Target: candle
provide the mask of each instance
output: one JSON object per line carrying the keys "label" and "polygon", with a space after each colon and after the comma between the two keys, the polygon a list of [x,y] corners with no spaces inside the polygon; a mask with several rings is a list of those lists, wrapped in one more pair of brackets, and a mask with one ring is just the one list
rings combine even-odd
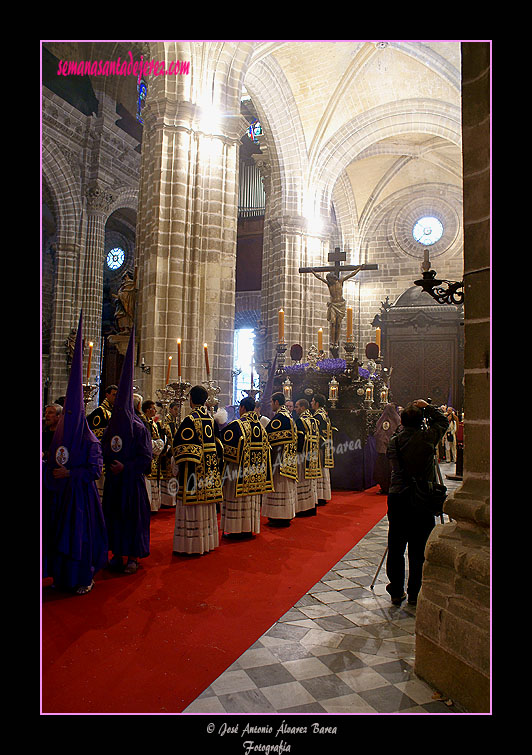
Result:
{"label": "candle", "polygon": [[347,337],[349,341],[352,337],[353,333],[353,310],[351,306],[347,306]]}
{"label": "candle", "polygon": [[251,383],[250,387],[252,391],[253,389],[254,378],[253,369],[253,355],[251,358]]}
{"label": "candle", "polygon": [[284,343],[284,310],[280,308],[278,316],[278,337],[279,343]]}
{"label": "candle", "polygon": [[208,350],[207,343],[204,343],[204,350],[205,362],[207,374],[208,377],[210,377],[210,370],[208,354]]}
{"label": "candle", "polygon": [[381,339],[381,331],[380,327],[377,327],[376,330],[376,339],[375,341],[377,345],[379,347],[379,351],[380,353]]}
{"label": "candle", "polygon": [[323,329],[319,327],[318,334],[318,351],[322,351],[323,349]]}
{"label": "candle", "polygon": [[87,365],[87,384],[90,384],[90,373],[92,354],[93,346],[93,342],[89,342],[88,367]]}
{"label": "candle", "polygon": [[166,381],[165,385],[168,385],[169,383],[172,357],[171,354],[168,358],[168,366],[167,370]]}
{"label": "candle", "polygon": [[177,339],[177,345],[178,365],[178,377],[181,378],[181,339]]}

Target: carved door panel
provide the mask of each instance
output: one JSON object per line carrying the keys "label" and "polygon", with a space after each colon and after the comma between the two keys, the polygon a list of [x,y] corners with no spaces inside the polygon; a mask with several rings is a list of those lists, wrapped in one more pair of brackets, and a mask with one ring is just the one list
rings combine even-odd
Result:
{"label": "carved door panel", "polygon": [[403,406],[414,399],[430,397],[436,406],[446,403],[454,385],[455,375],[455,356],[456,344],[454,340],[416,337],[396,340],[390,343],[390,362],[393,367],[390,383],[392,397],[393,401]]}

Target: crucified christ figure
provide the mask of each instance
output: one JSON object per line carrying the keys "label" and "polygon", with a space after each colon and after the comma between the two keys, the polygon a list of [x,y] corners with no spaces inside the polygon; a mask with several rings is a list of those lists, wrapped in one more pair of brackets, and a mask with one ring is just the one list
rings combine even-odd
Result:
{"label": "crucified christ figure", "polygon": [[331,347],[338,347],[340,336],[341,322],[346,313],[346,303],[343,297],[343,283],[357,274],[365,265],[360,265],[342,277],[337,272],[328,272],[325,277],[318,275],[315,271],[309,270],[317,279],[325,283],[328,287],[330,295],[330,299],[328,303],[327,319],[330,324],[330,343]]}

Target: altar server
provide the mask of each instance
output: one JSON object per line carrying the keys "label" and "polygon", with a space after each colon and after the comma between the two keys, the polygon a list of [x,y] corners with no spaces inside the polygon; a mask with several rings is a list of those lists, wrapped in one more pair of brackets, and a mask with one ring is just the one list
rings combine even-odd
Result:
{"label": "altar server", "polygon": [[317,481],[322,475],[319,451],[320,445],[320,432],[318,420],[310,413],[308,400],[304,399],[298,399],[295,404],[296,418],[296,424],[298,436],[298,475],[297,492],[296,515],[305,516],[317,515]]}
{"label": "altar server", "polygon": [[246,397],[239,403],[239,418],[232,421],[222,430],[222,438],[224,454],[223,501],[221,508],[221,529],[223,534],[241,534],[250,536],[260,532],[261,494],[273,491],[271,457],[268,436],[259,416],[255,411],[255,400],[251,397]]}
{"label": "altar server", "polygon": [[276,392],[271,397],[271,405],[274,415],[266,427],[268,438],[272,451],[273,490],[262,495],[262,515],[268,517],[270,524],[276,526],[289,526],[296,513],[297,487],[297,432],[295,423],[285,406],[285,398],[283,392]]}
{"label": "altar server", "polygon": [[175,523],[173,542],[173,552],[180,554],[203,554],[214,550],[219,544],[219,537],[216,504],[220,504],[223,498],[220,466],[223,459],[223,447],[215,433],[214,421],[204,405],[209,395],[203,386],[198,385],[192,387],[189,393],[189,401],[192,411],[180,424],[173,441],[175,462],[178,467],[178,478],[179,486],[176,500]]}
{"label": "altar server", "polygon": [[325,406],[326,402],[325,396],[321,394],[315,394],[312,399],[311,406],[314,418],[318,421],[320,434],[320,460],[322,476],[317,479],[317,501],[318,505],[325,505],[331,498],[330,469],[334,467],[333,428]]}

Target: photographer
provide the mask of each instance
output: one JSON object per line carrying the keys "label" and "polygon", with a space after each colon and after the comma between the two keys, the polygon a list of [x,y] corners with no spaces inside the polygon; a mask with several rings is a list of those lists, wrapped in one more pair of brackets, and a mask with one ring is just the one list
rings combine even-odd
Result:
{"label": "photographer", "polygon": [[404,591],[405,573],[405,551],[408,544],[409,572],[407,590],[409,603],[415,606],[421,585],[425,546],[430,533],[435,525],[435,518],[433,514],[416,506],[412,497],[411,481],[414,477],[420,482],[435,482],[435,450],[448,427],[448,420],[442,412],[421,398],[407,405],[401,413],[401,425],[388,444],[387,455],[393,465],[388,497],[388,553],[386,569],[390,582],[386,588],[391,597],[393,604],[398,605],[407,597]]}

